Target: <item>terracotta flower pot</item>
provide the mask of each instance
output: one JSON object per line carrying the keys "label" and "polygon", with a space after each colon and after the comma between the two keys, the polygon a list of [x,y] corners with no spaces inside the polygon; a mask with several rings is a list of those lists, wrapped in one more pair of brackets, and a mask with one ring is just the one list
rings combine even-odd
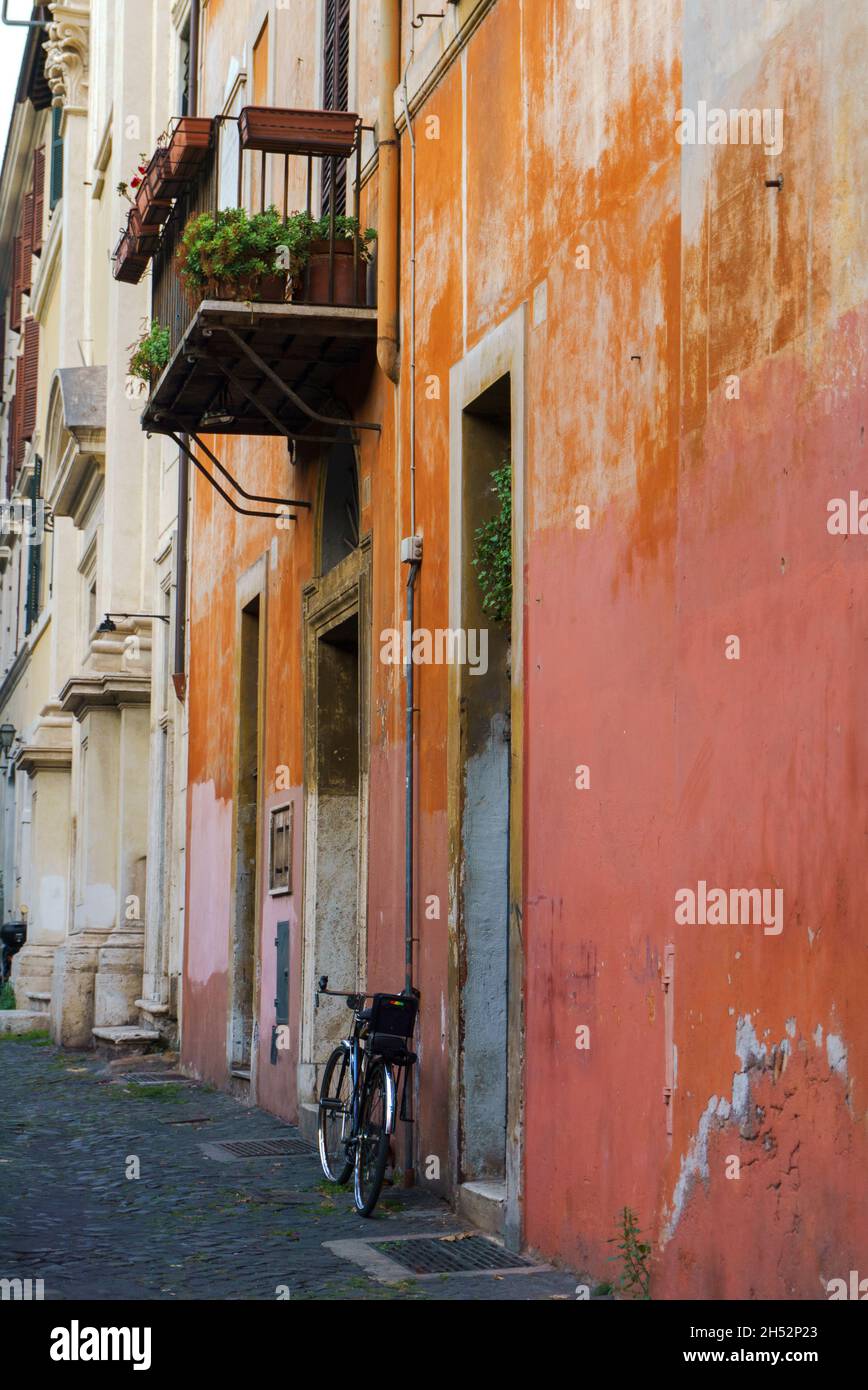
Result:
{"label": "terracotta flower pot", "polygon": [[312,154],[346,157],[353,151],[359,117],[354,113],[338,111],[315,111],[249,106],[242,109],[239,119],[239,136],[242,149],[288,154]]}
{"label": "terracotta flower pot", "polygon": [[142,226],[146,228],[157,229],[165,222],[171,212],[172,202],[168,198],[155,198],[147,174],[136,191],[136,209],[141,219]]}
{"label": "terracotta flower pot", "polygon": [[183,173],[173,175],[169,159],[169,147],[159,147],[155,152],[149,164],[144,180],[148,188],[149,195],[152,200],[159,203],[179,197],[186,190],[189,180]]}
{"label": "terracotta flower pot", "polygon": [[137,204],[130,208],[127,221],[127,235],[132,239],[134,253],[149,258],[156,250],[159,244],[159,224],[151,225],[146,223]]}
{"label": "terracotta flower pot", "polygon": [[213,123],[212,118],[196,117],[183,117],[178,120],[167,147],[166,176],[172,179],[186,179],[197,171],[204,160],[212,143]]}
{"label": "terracotta flower pot", "polygon": [[147,268],[149,257],[136,249],[135,240],[127,229],[122,236],[113,253],[113,277],[119,281],[135,284],[139,283]]}
{"label": "terracotta flower pot", "polygon": [[329,242],[325,240],[312,242],[301,302],[315,304],[330,304],[336,306],[365,307],[367,303],[367,264],[359,257],[356,283],[354,288],[353,263],[353,241],[349,237],[335,240],[334,253],[334,279],[333,294],[329,294]]}
{"label": "terracotta flower pot", "polygon": [[196,308],[204,299],[238,302],[285,302],[287,290],[287,277],[285,272],[264,275],[257,275],[236,279],[209,277],[204,286],[185,289],[185,293],[189,303]]}

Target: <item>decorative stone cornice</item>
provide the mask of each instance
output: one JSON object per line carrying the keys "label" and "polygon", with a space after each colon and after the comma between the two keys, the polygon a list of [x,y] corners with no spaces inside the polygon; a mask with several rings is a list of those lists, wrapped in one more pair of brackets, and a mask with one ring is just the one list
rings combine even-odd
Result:
{"label": "decorative stone cornice", "polygon": [[44,46],[46,54],[45,75],[53,95],[52,105],[64,108],[67,113],[86,114],[88,99],[90,0],[50,0],[49,7],[53,17],[48,27],[48,38]]}
{"label": "decorative stone cornice", "polygon": [[59,700],[61,708],[80,721],[93,709],[120,709],[131,706],[149,704],[151,695],[149,678],[127,675],[117,672],[106,672],[88,675],[84,674],[73,677],[67,681],[60,693]]}

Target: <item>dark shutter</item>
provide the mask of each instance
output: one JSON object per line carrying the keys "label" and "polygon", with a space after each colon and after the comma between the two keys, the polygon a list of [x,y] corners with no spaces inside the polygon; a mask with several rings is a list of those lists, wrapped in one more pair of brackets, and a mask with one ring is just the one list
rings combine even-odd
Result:
{"label": "dark shutter", "polygon": [[33,254],[37,256],[41,254],[43,246],[44,200],[45,172],[45,150],[43,146],[34,151],[33,162],[33,183],[32,244]]}
{"label": "dark shutter", "polygon": [[[323,58],[323,110],[348,110],[349,91],[350,0],[324,0],[325,6]],[[342,215],[346,209],[346,160],[338,160],[334,162],[335,176],[335,212]],[[332,159],[323,159],[322,164],[322,214],[330,213],[331,207]]]}
{"label": "dark shutter", "polygon": [[31,189],[25,196],[23,202],[23,212],[21,228],[22,248],[22,256],[21,267],[22,277],[21,282],[23,291],[29,293],[32,287],[33,226],[33,194]]}
{"label": "dark shutter", "polygon": [[6,339],[6,317],[5,312],[0,312],[0,404],[5,398],[5,361]]}
{"label": "dark shutter", "polygon": [[288,921],[277,922],[277,935],[275,939],[276,951],[276,983],[275,1012],[277,1025],[285,1025],[289,1023],[289,946],[290,942]]}
{"label": "dark shutter", "polygon": [[9,321],[11,330],[17,333],[21,331],[22,264],[22,239],[20,235],[13,238],[13,259],[11,294],[10,311]]}
{"label": "dark shutter", "polygon": [[18,393],[22,395],[20,441],[32,441],[36,426],[38,378],[39,325],[35,318],[28,317],[24,325],[24,335],[23,354],[19,361]]}
{"label": "dark shutter", "polygon": [[56,106],[52,111],[52,125],[51,148],[49,201],[50,210],[53,210],[62,195],[63,183],[63,142],[60,132],[60,126],[62,115],[62,109]]}
{"label": "dark shutter", "polygon": [[28,546],[28,567],[25,618],[25,632],[29,633],[38,618],[40,609],[41,567],[41,537],[36,535],[37,524],[37,502],[40,495],[42,459],[36,454],[31,484],[31,509]]}

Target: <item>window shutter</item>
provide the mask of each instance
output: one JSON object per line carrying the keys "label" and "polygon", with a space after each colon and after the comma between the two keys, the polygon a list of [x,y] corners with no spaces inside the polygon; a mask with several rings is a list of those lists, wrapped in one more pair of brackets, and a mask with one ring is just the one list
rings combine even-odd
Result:
{"label": "window shutter", "polygon": [[32,441],[36,426],[38,374],[39,325],[36,319],[28,317],[24,325],[24,347],[23,354],[19,362],[19,389],[22,399],[20,441]]}
{"label": "window shutter", "polygon": [[[324,42],[323,47],[323,110],[347,110],[349,93],[350,5],[352,0],[325,0]],[[335,212],[340,215],[346,211],[346,160],[340,160],[335,162]],[[322,162],[322,212],[326,215],[331,209],[331,160],[325,158]]]}
{"label": "window shutter", "polygon": [[7,447],[6,492],[7,499],[11,497],[18,466],[19,438],[19,419],[20,395],[17,390],[10,404]]}
{"label": "window shutter", "polygon": [[37,454],[35,458],[31,486],[31,510],[28,547],[28,567],[25,618],[25,632],[29,633],[38,618],[40,609],[41,569],[41,538],[36,536],[37,501],[40,495],[42,459]]}
{"label": "window shutter", "polygon": [[51,155],[50,170],[49,207],[52,212],[62,195],[63,183],[63,141],[60,131],[60,124],[62,116],[62,109],[54,106],[52,113]]}
{"label": "window shutter", "polygon": [[43,248],[43,242],[45,171],[45,150],[44,146],[34,150],[33,165],[33,210],[32,247],[34,255],[39,256]]}
{"label": "window shutter", "polygon": [[22,247],[22,290],[29,293],[32,287],[33,224],[33,195],[32,190],[25,195],[23,202],[23,213],[21,229]]}
{"label": "window shutter", "polygon": [[13,266],[10,311],[10,329],[17,333],[21,331],[22,261],[22,240],[21,236],[15,236],[13,243]]}
{"label": "window shutter", "polygon": [[6,316],[5,312],[0,311],[0,404],[5,398],[6,351]]}

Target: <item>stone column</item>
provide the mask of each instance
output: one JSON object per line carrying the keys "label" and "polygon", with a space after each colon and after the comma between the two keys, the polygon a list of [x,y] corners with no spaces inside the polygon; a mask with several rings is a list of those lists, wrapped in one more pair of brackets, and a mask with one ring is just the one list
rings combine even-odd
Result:
{"label": "stone column", "polygon": [[27,943],[15,959],[13,976],[18,1007],[48,1013],[55,953],[66,937],[69,905],[68,878],[70,847],[70,792],[71,756],[69,719],[48,714],[39,721],[32,741],[24,746],[18,758],[18,769],[31,777],[30,881],[27,888],[28,928]]}

